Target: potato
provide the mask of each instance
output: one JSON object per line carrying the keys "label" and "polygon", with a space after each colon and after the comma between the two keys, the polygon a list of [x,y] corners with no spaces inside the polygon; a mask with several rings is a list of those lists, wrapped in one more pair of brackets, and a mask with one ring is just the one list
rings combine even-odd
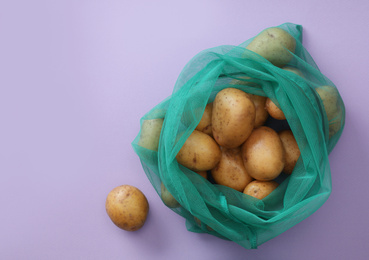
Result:
{"label": "potato", "polygon": [[120,228],[127,231],[135,231],[141,228],[144,224],[146,220],[149,210],[149,205],[147,200],[144,194],[137,188],[133,186],[129,185],[122,185],[117,187],[110,191],[107,197],[106,202],[106,211],[108,215],[114,224]]}
{"label": "potato", "polygon": [[216,183],[222,185],[232,188],[238,191],[242,192],[248,183],[252,181],[252,178],[248,174],[243,163],[242,155],[240,147],[236,148],[227,148],[221,147],[222,155],[220,161],[216,167],[210,171]]}
{"label": "potato", "polygon": [[338,113],[339,112],[338,101],[339,95],[338,97],[338,92],[335,87],[325,85],[327,86],[321,86],[316,88],[316,90],[322,101],[327,115],[328,121],[331,121]]}
{"label": "potato", "polygon": [[329,123],[329,138],[332,138],[341,128],[342,127],[343,113],[342,109],[339,106],[338,109],[335,115],[333,115],[333,117],[331,121]]}
{"label": "potato", "polygon": [[208,175],[207,171],[198,171],[195,173],[197,173],[201,176],[206,179],[208,178]]}
{"label": "potato", "polygon": [[299,157],[300,157],[300,150],[297,143],[295,138],[291,130],[283,130],[278,133],[278,134],[282,142],[285,152],[285,165],[283,171],[283,172],[287,174],[291,174],[292,173],[295,166]]}
{"label": "potato", "polygon": [[282,110],[276,106],[274,102],[269,98],[266,99],[266,103],[265,105],[266,109],[270,116],[278,120],[285,120],[286,118]]}
{"label": "potato", "polygon": [[244,190],[243,193],[251,196],[261,200],[268,196],[272,191],[276,189],[279,185],[277,182],[273,181],[260,181],[254,180],[247,185]]}
{"label": "potato", "polygon": [[249,94],[250,99],[253,101],[255,108],[256,112],[255,121],[255,125],[254,127],[256,128],[263,125],[266,121],[269,115],[268,111],[266,109],[266,103],[267,97],[260,96],[251,94]]}
{"label": "potato", "polygon": [[245,48],[250,50],[260,55],[269,61],[273,64],[278,67],[283,67],[291,60],[293,56],[290,52],[295,52],[296,43],[295,39],[289,33],[282,29],[277,27],[273,27],[264,30],[254,38],[250,44]]}
{"label": "potato", "polygon": [[[269,115],[267,111],[265,106],[266,104],[266,97],[261,96],[247,93],[254,104],[256,113],[255,118],[255,123],[254,128],[264,125]],[[233,79],[230,84],[233,85],[241,85],[256,86],[257,84],[252,82],[244,81]],[[252,79],[250,77],[244,76],[240,78],[248,79]]]}
{"label": "potato", "polygon": [[175,208],[180,207],[180,205],[179,203],[167,189],[163,183],[161,183],[161,198],[165,205],[169,207],[170,208]]}
{"label": "potato", "polygon": [[195,129],[188,138],[176,156],[177,162],[182,165],[194,171],[205,171],[210,170],[215,167],[218,163],[221,157],[221,152],[218,144],[214,140],[213,138],[206,134]]}
{"label": "potato", "polygon": [[199,123],[196,127],[195,129],[205,133],[211,136],[212,136],[212,111],[213,103],[210,103],[206,105],[205,109],[200,122]]}
{"label": "potato", "polygon": [[257,180],[263,181],[267,181],[272,180],[279,176],[282,171],[284,167],[285,161],[285,154],[283,146],[281,141],[278,135],[271,127],[261,126],[253,131],[250,136],[242,146],[242,154],[244,165],[248,174],[252,177]]}
{"label": "potato", "polygon": [[143,121],[141,129],[140,140],[139,138],[138,145],[151,150],[156,151],[158,150],[160,135],[164,119],[162,118],[158,118],[160,119],[155,119],[147,120]]}
{"label": "potato", "polygon": [[213,133],[214,138],[219,145],[228,148],[234,148],[239,146],[246,140],[253,130],[255,123],[255,107],[253,102],[245,92],[241,90],[233,88],[227,88],[218,92],[213,103],[212,121]]}
{"label": "potato", "polygon": [[304,78],[304,76],[302,72],[298,69],[294,67],[290,66],[286,66],[281,69],[292,72],[297,75],[303,78]]}

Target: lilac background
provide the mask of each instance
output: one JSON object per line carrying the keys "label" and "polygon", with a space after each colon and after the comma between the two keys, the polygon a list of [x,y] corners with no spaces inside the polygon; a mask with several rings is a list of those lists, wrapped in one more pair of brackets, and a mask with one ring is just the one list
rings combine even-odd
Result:
{"label": "lilac background", "polygon": [[[292,0],[270,1],[192,1],[61,0],[57,1],[43,0],[2,0],[0,4],[0,159],[0,259],[130,259],[231,259],[369,259],[368,196],[369,127],[367,106],[369,55],[369,37],[367,33],[369,2],[365,1],[298,1]],[[139,130],[139,119],[155,105],[171,94],[175,81],[185,64],[201,50],[225,44],[237,45],[267,27],[278,25],[290,21],[304,26],[304,45],[313,57],[323,73],[337,85],[346,105],[347,121],[342,137],[330,156],[333,190],[329,199],[317,212],[299,224],[255,250],[247,250],[236,244],[209,235],[187,232],[183,219],[164,206],[146,177],[131,144]],[[137,232],[129,233],[114,227],[105,211],[105,197],[111,189],[122,184],[130,184],[142,189],[150,202],[150,212],[145,226]]]}

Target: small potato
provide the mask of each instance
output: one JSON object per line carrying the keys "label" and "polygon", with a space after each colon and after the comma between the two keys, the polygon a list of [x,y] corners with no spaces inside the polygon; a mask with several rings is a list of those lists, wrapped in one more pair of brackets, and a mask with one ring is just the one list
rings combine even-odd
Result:
{"label": "small potato", "polygon": [[208,175],[207,171],[198,171],[195,173],[197,173],[201,176],[206,179],[208,178]]}
{"label": "small potato", "polygon": [[274,65],[278,67],[283,67],[291,60],[293,56],[290,52],[295,53],[296,44],[296,40],[286,31],[280,28],[276,27],[272,27],[262,31],[260,34],[258,34],[246,48],[260,55],[269,61]]}
{"label": "small potato", "polygon": [[300,157],[300,150],[293,134],[291,130],[283,130],[278,133],[278,134],[282,142],[285,152],[285,165],[283,170],[286,174],[290,174],[292,173],[295,166],[299,157]]}
{"label": "small potato", "polygon": [[188,138],[176,156],[178,163],[194,171],[205,171],[210,170],[215,167],[218,163],[221,157],[221,152],[218,144],[214,140],[213,138],[206,134],[195,129]]}
{"label": "small potato", "polygon": [[261,200],[268,196],[272,191],[276,189],[279,185],[277,182],[273,181],[257,181],[257,180],[250,182],[245,188],[243,192],[243,193],[251,196]]}
{"label": "small potato", "polygon": [[248,174],[252,177],[257,180],[263,181],[267,181],[272,180],[279,176],[282,171],[284,167],[285,161],[285,154],[284,150],[283,145],[278,135],[271,127],[261,126],[253,131],[250,136],[242,146],[242,154],[244,165]]}
{"label": "small potato", "polygon": [[161,197],[164,204],[170,208],[175,208],[180,207],[180,205],[179,203],[167,189],[163,183],[161,183]]}
{"label": "small potato", "polygon": [[266,103],[267,97],[260,96],[251,94],[249,94],[250,99],[253,101],[255,108],[256,112],[255,121],[255,125],[254,127],[256,128],[263,125],[266,121],[269,115],[268,111],[266,109]]}
{"label": "small potato", "polygon": [[234,148],[239,146],[246,140],[253,130],[255,123],[255,105],[246,93],[241,90],[233,88],[227,88],[218,92],[213,103],[212,121],[213,133],[214,138],[219,145],[228,148]]}
{"label": "small potato", "polygon": [[203,114],[201,120],[195,129],[211,136],[212,136],[212,113],[213,103],[210,103],[206,105],[206,106]]}
{"label": "small potato", "polygon": [[269,98],[267,98],[266,103],[266,109],[270,116],[278,120],[285,120],[286,118],[282,110],[276,106],[274,102]]}
{"label": "small potato", "polygon": [[162,118],[158,118],[160,119],[155,119],[147,120],[143,121],[141,129],[140,140],[139,138],[138,145],[151,150],[156,151],[158,150],[160,135],[164,119]]}
{"label": "small potato", "polygon": [[286,66],[281,69],[292,72],[297,75],[303,78],[304,78],[304,76],[302,72],[298,69],[294,67],[290,66]]}
{"label": "small potato", "polygon": [[317,87],[316,90],[322,101],[327,115],[328,121],[331,121],[338,113],[339,109],[338,105],[338,101],[339,95],[338,97],[338,92],[335,87],[331,86],[320,86],[322,87]]}
{"label": "small potato", "polygon": [[222,155],[220,161],[216,167],[210,171],[216,183],[222,185],[232,188],[238,191],[242,192],[248,183],[252,181],[252,179],[247,172],[243,163],[242,155],[240,147],[236,148],[227,148],[221,147]]}
{"label": "small potato", "polygon": [[[264,125],[269,115],[266,109],[266,97],[261,96],[247,93],[249,97],[253,102],[255,107],[255,114],[256,112],[255,119],[255,123],[254,128]],[[240,85],[253,86],[257,86],[257,84],[252,82],[233,79],[230,83],[232,85]],[[250,77],[244,76],[240,78],[248,79],[252,79]]]}
{"label": "small potato", "polygon": [[120,228],[127,231],[135,231],[141,228],[144,224],[146,220],[149,210],[149,205],[147,200],[144,194],[137,188],[133,186],[129,185],[122,185],[117,187],[110,191],[107,197],[106,202],[106,211],[108,215],[114,224]]}

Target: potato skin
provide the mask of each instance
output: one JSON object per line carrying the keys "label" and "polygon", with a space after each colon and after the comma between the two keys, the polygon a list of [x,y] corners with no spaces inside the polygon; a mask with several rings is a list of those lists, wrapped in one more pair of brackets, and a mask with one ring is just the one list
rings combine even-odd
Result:
{"label": "potato skin", "polygon": [[282,110],[276,106],[274,102],[269,98],[267,98],[265,107],[270,116],[278,120],[285,120],[286,118]]}
{"label": "potato skin", "polygon": [[243,163],[242,155],[240,147],[234,148],[227,148],[221,147],[222,155],[221,159],[217,166],[213,169],[211,171],[212,176],[217,184],[223,185],[234,189],[241,192],[243,191],[247,184],[253,180],[247,172]]}
{"label": "potato skin", "polygon": [[212,136],[212,113],[213,103],[210,103],[206,105],[204,112],[201,119],[199,123],[196,127],[195,129],[205,133],[211,136]]}
{"label": "potato skin", "polygon": [[176,156],[177,162],[182,165],[194,171],[205,171],[210,170],[215,167],[218,163],[221,156],[221,152],[218,144],[214,140],[213,138],[206,134],[195,129],[188,138]]}
{"label": "potato skin", "polygon": [[140,138],[138,142],[138,145],[143,147],[154,151],[158,151],[159,141],[162,127],[164,119],[162,118],[158,118],[160,119],[152,119],[143,121],[142,125],[141,130]]}
{"label": "potato skin", "polygon": [[179,203],[167,189],[163,183],[161,183],[161,197],[164,204],[170,208],[175,208],[180,207],[180,205]]}
{"label": "potato skin", "polygon": [[278,134],[282,142],[285,152],[285,165],[283,171],[283,172],[287,174],[291,174],[299,158],[301,153],[295,138],[291,130],[283,130],[278,133]]}
{"label": "potato skin", "polygon": [[266,103],[267,97],[255,95],[253,94],[248,94],[250,98],[253,102],[255,107],[256,114],[255,121],[255,128],[262,126],[266,121],[268,118],[269,114],[267,110],[266,109]]}
{"label": "potato skin", "polygon": [[260,55],[269,61],[274,65],[278,67],[282,67],[286,65],[293,57],[290,52],[294,53],[296,46],[296,41],[289,33],[282,29],[277,27],[272,27],[267,29],[266,29],[256,36],[250,44],[245,48]]}
{"label": "potato skin", "polygon": [[267,181],[275,179],[282,171],[284,167],[285,159],[285,154],[283,146],[281,141],[278,135],[271,127],[261,126],[253,131],[250,136],[242,146],[242,154],[243,160],[246,170],[250,176],[257,180],[263,181]]}
{"label": "potato skin", "polygon": [[122,185],[117,187],[110,191],[107,197],[105,206],[107,214],[115,225],[124,230],[129,231],[135,231],[141,228],[144,224],[146,220],[149,210],[149,205],[147,199],[143,193],[137,188],[133,186],[129,185]]}
{"label": "potato skin", "polygon": [[326,86],[321,86],[316,88],[316,90],[322,101],[327,115],[328,121],[331,121],[337,115],[339,111],[338,102],[338,92],[333,86],[329,86],[325,85]]}
{"label": "potato skin", "polygon": [[218,92],[213,103],[212,121],[213,133],[214,138],[220,146],[228,148],[234,148],[239,146],[246,140],[253,130],[255,122],[255,107],[253,102],[245,92],[241,90],[233,88],[227,88]]}
{"label": "potato skin", "polygon": [[273,181],[262,181],[254,180],[247,185],[244,190],[243,193],[251,196],[261,200],[268,196],[272,191],[276,189],[279,185],[277,182]]}

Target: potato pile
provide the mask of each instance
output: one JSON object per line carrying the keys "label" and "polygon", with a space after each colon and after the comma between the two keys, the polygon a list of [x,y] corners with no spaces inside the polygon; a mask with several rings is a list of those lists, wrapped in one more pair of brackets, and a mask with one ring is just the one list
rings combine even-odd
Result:
{"label": "potato pile", "polygon": [[[270,114],[266,105],[268,98],[249,94],[239,89],[230,87],[219,91],[214,100],[206,106],[204,113],[199,124],[186,141],[176,157],[178,163],[196,172],[201,171],[207,171],[213,182],[217,184],[223,185],[257,198],[262,199],[272,192],[279,185],[275,180],[283,171],[287,174],[291,174],[300,154],[299,148],[291,130],[284,130],[278,133],[270,127],[264,125]],[[207,130],[211,127],[212,131]]]}
{"label": "potato pile", "polygon": [[[251,78],[246,76],[243,80],[232,80],[229,86],[218,92],[213,102],[209,102],[205,108],[200,122],[188,138],[176,156],[178,163],[199,174],[213,183],[226,186],[259,199],[263,199],[278,187],[277,177],[282,173],[291,175],[300,155],[300,151],[292,131],[287,129],[278,132],[266,124],[268,117],[278,121],[287,120],[279,105],[274,103],[270,98],[247,93],[237,88],[236,85],[247,85],[252,87],[256,83],[250,82]],[[253,39],[246,49],[262,56],[275,66],[304,78],[304,74],[299,69],[287,65],[291,60],[296,47],[296,41],[289,33],[282,29],[276,27],[267,29]],[[330,137],[340,130],[340,120],[334,123],[335,118],[340,118],[340,109],[338,103],[338,91],[332,86],[322,86],[315,89],[317,94],[322,100],[328,120],[330,121],[329,132]],[[139,145],[157,151],[163,119],[146,120],[142,126]],[[165,204],[169,207],[176,207],[180,205],[162,184],[161,196]]]}

